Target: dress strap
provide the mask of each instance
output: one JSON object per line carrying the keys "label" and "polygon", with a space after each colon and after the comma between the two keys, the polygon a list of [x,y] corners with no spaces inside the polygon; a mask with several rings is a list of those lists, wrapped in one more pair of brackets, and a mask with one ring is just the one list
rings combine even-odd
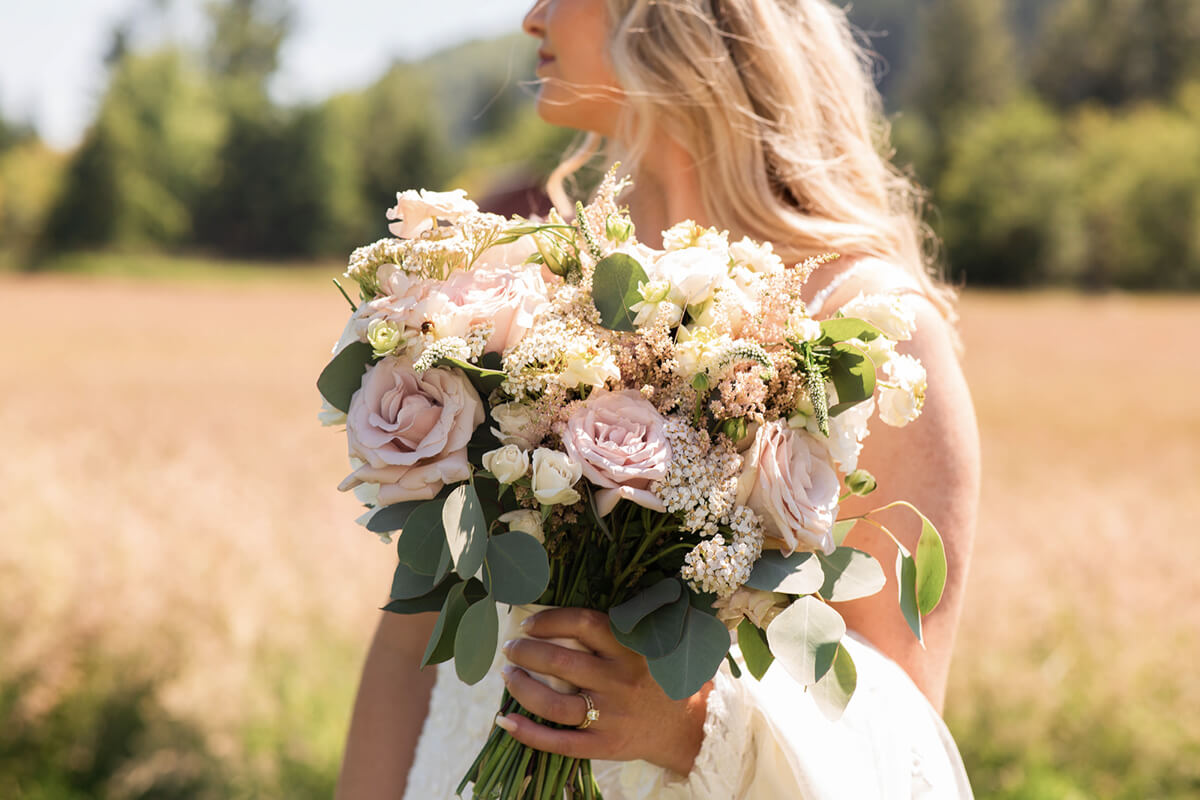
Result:
{"label": "dress strap", "polygon": [[866,264],[870,263],[870,259],[860,259],[837,275],[827,285],[817,292],[810,302],[806,303],[806,309],[809,316],[814,318],[818,315],[829,298],[835,292],[857,273]]}

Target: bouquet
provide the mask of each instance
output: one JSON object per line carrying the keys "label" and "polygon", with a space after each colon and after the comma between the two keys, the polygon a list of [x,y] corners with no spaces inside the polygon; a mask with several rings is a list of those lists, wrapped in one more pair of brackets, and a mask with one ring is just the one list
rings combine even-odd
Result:
{"label": "bouquet", "polygon": [[[726,660],[735,675],[760,678],[776,659],[835,718],[855,690],[856,669],[841,641],[847,628],[832,604],[874,594],[886,584],[884,569],[872,556],[841,543],[858,522],[887,530],[870,514],[839,518],[839,501],[874,490],[874,478],[855,466],[873,413],[892,426],[915,420],[924,400],[925,371],[917,359],[896,353],[896,342],[911,337],[916,318],[896,296],[859,296],[830,320],[808,317],[799,293],[810,271],[834,255],[787,267],[770,246],[684,221],[664,232],[662,251],[641,244],[617,198],[628,183],[611,171],[589,203],[569,223],[553,212],[542,222],[483,213],[462,192],[403,191],[388,214],[394,236],[354,251],[346,275],[359,289],[345,330],[319,380],[325,424],[344,424],[352,470],[338,488],[354,491],[367,508],[359,523],[396,545],[398,561],[386,610],[400,613],[439,612],[422,665],[453,659],[458,678],[469,683],[480,681],[494,663],[502,612],[531,602],[606,610],[616,639],[644,656],[665,693],[676,700],[695,694]],[[458,788],[478,798],[600,797],[588,762],[531,750],[496,726]],[[944,585],[946,561],[935,526],[910,505],[924,525],[915,553],[898,544],[895,579],[905,619],[917,638]],[[500,700],[501,713],[525,713],[506,692]]]}

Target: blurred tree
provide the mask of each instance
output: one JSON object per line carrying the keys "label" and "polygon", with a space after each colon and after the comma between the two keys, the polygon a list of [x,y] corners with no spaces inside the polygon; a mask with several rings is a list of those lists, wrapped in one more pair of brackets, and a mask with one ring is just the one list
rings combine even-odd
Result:
{"label": "blurred tree", "polygon": [[227,97],[227,102],[266,104],[268,80],[278,68],[280,49],[296,23],[294,11],[290,0],[211,0],[205,6],[211,27],[205,51],[207,67]]}
{"label": "blurred tree", "polygon": [[1194,0],[1062,0],[1051,16],[1033,59],[1032,84],[1055,106],[1071,106],[1089,99],[1113,106],[1144,98],[1163,99],[1170,97],[1187,79],[1200,76],[1200,4]]}

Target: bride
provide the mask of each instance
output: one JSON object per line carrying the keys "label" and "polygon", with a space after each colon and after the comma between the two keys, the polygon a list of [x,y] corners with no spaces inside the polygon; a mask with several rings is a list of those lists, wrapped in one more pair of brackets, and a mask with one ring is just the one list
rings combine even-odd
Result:
{"label": "bride", "polygon": [[[773,668],[760,682],[719,672],[697,695],[676,703],[662,693],[642,657],[617,644],[602,613],[561,608],[536,614],[479,685],[460,684],[451,665],[417,669],[436,615],[383,615],[366,659],[338,787],[339,798],[448,799],[491,726],[503,683],[525,708],[568,729],[550,729],[517,714],[494,720],[519,740],[542,750],[595,759],[597,779],[607,798],[962,798],[971,793],[957,750],[940,717],[971,548],[979,480],[978,436],[957,356],[951,294],[928,269],[916,189],[878,153],[887,144],[879,99],[843,11],[826,0],[539,0],[525,17],[524,30],[540,41],[538,112],[547,122],[589,132],[583,144],[552,176],[549,190],[558,205],[569,206],[562,181],[605,145],[636,179],[628,204],[642,242],[659,247],[658,231],[684,218],[770,242],[788,264],[830,250],[843,255],[810,278],[808,308],[814,316],[828,315],[860,293],[899,292],[917,315],[917,334],[904,345],[928,371],[928,403],[919,421],[902,429],[876,424],[858,463],[877,477],[880,489],[868,499],[852,498],[843,507],[852,515],[903,497],[933,519],[945,541],[950,573],[943,600],[926,622],[924,648],[908,632],[894,589],[840,606],[858,673],[858,690],[840,721],[830,723],[782,668]],[[845,542],[893,564],[896,546],[860,525]],[[527,670],[553,674],[586,690],[586,694],[562,695],[532,679]],[[899,512],[887,524],[914,548],[919,531]],[[577,652],[552,643],[556,637],[574,637],[589,649]]]}

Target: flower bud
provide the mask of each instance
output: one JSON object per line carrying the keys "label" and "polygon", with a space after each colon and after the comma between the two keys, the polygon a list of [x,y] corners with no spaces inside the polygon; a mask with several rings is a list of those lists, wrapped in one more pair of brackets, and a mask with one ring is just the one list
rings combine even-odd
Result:
{"label": "flower bud", "polygon": [[732,442],[736,443],[742,440],[746,436],[747,430],[746,420],[742,417],[730,419],[724,421],[721,426],[721,430]]}
{"label": "flower bud", "polygon": [[845,483],[850,492],[855,495],[864,496],[875,490],[876,486],[876,481],[872,474],[862,469],[858,469],[845,476]]}
{"label": "flower bud", "polygon": [[403,333],[395,323],[384,319],[374,319],[368,324],[367,333],[367,339],[372,348],[376,357],[382,358],[392,354],[398,348],[405,344]]}
{"label": "flower bud", "polygon": [[513,444],[509,444],[486,453],[482,457],[482,464],[501,484],[511,484],[525,476],[528,471],[530,462],[527,453],[519,447]]}
{"label": "flower bud", "polygon": [[608,215],[605,224],[605,233],[607,238],[613,241],[622,243],[628,240],[634,231],[634,225],[632,221],[628,216],[616,214]]}
{"label": "flower bud", "polygon": [[560,242],[550,234],[541,231],[532,235],[535,244],[544,264],[553,274],[564,277],[578,265],[577,259],[563,249]]}

